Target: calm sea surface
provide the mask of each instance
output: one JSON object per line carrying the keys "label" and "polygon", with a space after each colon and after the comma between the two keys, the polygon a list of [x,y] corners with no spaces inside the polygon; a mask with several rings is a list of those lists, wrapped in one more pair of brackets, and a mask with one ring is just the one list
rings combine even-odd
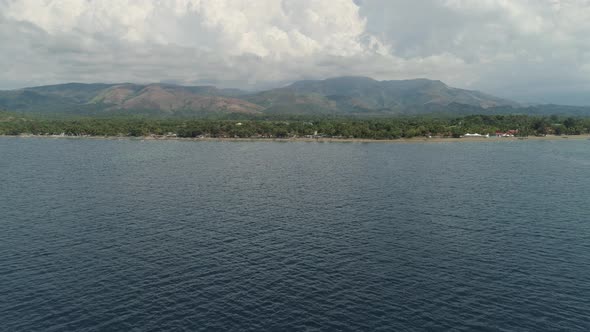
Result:
{"label": "calm sea surface", "polygon": [[403,331],[426,330],[533,331],[590,331],[590,141],[541,141],[404,144],[228,142],[201,142],[12,138],[0,138],[0,331],[69,331],[322,330]]}

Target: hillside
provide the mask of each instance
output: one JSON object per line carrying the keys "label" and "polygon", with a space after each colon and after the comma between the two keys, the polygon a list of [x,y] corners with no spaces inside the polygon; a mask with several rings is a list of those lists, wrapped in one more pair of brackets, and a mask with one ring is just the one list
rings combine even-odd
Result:
{"label": "hillside", "polygon": [[182,86],[166,84],[87,84],[75,83],[27,88],[0,92],[0,109],[41,114],[114,115],[136,114],[162,116],[208,116],[214,114],[270,115],[274,114],[287,115],[384,116],[404,114],[416,115],[433,113],[453,115],[480,114],[509,114],[513,113],[530,114],[558,114],[579,115],[590,114],[590,109],[582,107],[570,107],[555,105],[521,106],[515,102],[476,91],[454,88],[439,81],[424,79],[389,81],[379,81],[365,77],[339,77],[323,80],[311,80],[299,81],[285,87],[254,93],[233,89],[221,89],[211,86]]}
{"label": "hillside", "polygon": [[289,109],[299,104],[306,105],[312,101],[315,106],[326,112],[355,113],[404,113],[412,109],[427,109],[438,106],[447,106],[453,104],[459,104],[473,106],[484,109],[494,107],[505,106],[518,107],[517,103],[475,91],[453,88],[439,81],[423,79],[391,81],[379,81],[364,77],[339,77],[330,79],[315,81],[300,81],[283,88],[263,92],[249,98],[249,100],[265,107],[270,107],[274,110]]}
{"label": "hillside", "polygon": [[46,113],[85,114],[95,115],[100,114],[145,114],[160,115],[228,113],[257,114],[264,108],[235,97],[244,93],[237,90],[226,90],[208,86],[189,87],[161,84],[140,85],[134,84],[89,84],[71,83],[67,84],[28,88],[9,91],[0,91],[0,108],[19,112]]}
{"label": "hillside", "polygon": [[130,84],[112,86],[100,92],[89,102],[104,104],[107,111],[153,111],[170,114],[179,112],[212,113],[218,112],[225,113],[235,113],[256,114],[262,112],[262,107],[243,100],[228,96],[221,90],[211,87],[186,87],[170,85],[152,84],[145,86]]}

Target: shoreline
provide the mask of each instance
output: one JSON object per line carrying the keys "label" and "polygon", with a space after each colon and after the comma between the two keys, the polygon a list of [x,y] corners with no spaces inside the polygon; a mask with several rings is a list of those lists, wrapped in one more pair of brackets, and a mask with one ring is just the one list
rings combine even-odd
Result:
{"label": "shoreline", "polygon": [[91,139],[114,140],[158,141],[180,141],[203,142],[303,142],[336,143],[438,143],[481,142],[503,142],[526,141],[545,141],[568,140],[590,140],[590,134],[585,134],[581,135],[567,135],[557,136],[553,135],[541,136],[519,137],[495,137],[483,138],[485,137],[450,138],[434,137],[430,138],[422,137],[391,139],[374,139],[352,138],[213,138],[209,137],[203,138],[167,137],[140,136],[136,137],[130,136],[78,136],[38,135],[0,135],[0,137],[27,138],[64,139]]}

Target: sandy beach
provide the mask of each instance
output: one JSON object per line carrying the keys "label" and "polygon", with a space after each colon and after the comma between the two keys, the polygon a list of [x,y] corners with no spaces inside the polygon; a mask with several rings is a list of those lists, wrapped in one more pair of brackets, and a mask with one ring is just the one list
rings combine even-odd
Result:
{"label": "sandy beach", "polygon": [[490,142],[541,141],[590,140],[590,135],[567,135],[557,136],[553,135],[541,136],[517,137],[470,137],[454,138],[432,137],[431,138],[421,137],[393,139],[373,139],[351,138],[249,138],[213,138],[209,137],[203,138],[195,138],[146,136],[144,137],[120,136],[69,136],[47,135],[0,135],[2,137],[35,138],[58,139],[96,139],[119,140],[160,141],[192,141],[197,142],[201,141],[206,142],[216,141],[231,142],[309,142],[332,143],[450,143],[473,142]]}

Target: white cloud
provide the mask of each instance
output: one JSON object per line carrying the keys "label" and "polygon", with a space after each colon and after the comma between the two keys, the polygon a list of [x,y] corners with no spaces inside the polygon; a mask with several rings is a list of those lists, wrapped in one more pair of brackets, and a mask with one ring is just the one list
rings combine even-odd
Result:
{"label": "white cloud", "polygon": [[[584,66],[590,62],[590,41],[587,37],[590,33],[590,0],[427,0],[411,2],[404,0],[363,0],[360,13],[368,17],[367,26],[368,32],[379,36],[393,46],[396,55],[409,59],[445,54],[450,58],[461,59],[464,63],[463,70],[471,74],[467,75],[460,73],[452,78],[450,70],[447,74],[451,83],[466,87],[482,89],[505,96],[524,100],[569,103],[568,99],[559,97],[567,89],[573,94],[588,94],[590,90],[590,79],[581,73]],[[590,104],[590,97],[583,102]]]}
{"label": "white cloud", "polygon": [[265,87],[302,78],[320,78],[339,75],[364,75],[382,79],[421,77],[440,79],[457,86],[485,90],[505,96],[533,100],[543,97],[545,101],[568,102],[559,96],[578,94],[589,95],[590,41],[590,0],[580,0],[251,0],[0,0],[0,72],[0,87],[5,88],[72,81],[135,81],[140,82],[169,81],[187,84],[213,83],[226,86],[248,87]]}
{"label": "white cloud", "polygon": [[140,0],[103,0],[99,1],[67,0],[58,1],[46,0],[5,1],[3,8],[5,17],[19,21],[28,21],[53,35],[78,31],[88,35],[99,34],[125,41],[139,43],[154,43],[214,50],[231,55],[251,54],[261,56],[308,55],[320,52],[332,55],[353,55],[364,51],[359,38],[365,31],[365,21],[359,14],[359,8],[349,0],[316,1],[312,0],[173,0],[160,2]]}

